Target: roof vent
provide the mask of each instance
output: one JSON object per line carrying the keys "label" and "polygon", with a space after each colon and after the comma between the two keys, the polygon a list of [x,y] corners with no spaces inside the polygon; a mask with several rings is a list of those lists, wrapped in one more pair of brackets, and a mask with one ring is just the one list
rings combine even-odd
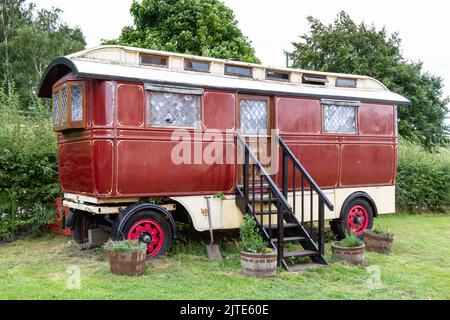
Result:
{"label": "roof vent", "polygon": [[302,82],[303,84],[322,85],[324,86],[328,81],[326,76],[312,75],[304,74],[302,78]]}

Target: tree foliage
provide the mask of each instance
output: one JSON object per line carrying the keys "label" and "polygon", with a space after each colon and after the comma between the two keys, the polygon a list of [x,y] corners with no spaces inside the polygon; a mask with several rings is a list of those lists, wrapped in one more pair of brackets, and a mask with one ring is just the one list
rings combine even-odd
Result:
{"label": "tree foliage", "polygon": [[134,19],[134,26],[124,27],[119,39],[104,41],[104,44],[116,44],[160,50],[221,58],[227,58],[250,62],[259,62],[249,41],[242,33],[238,27],[232,10],[217,0],[143,0],[141,4],[135,0],[131,7],[130,12]]}
{"label": "tree foliage", "polygon": [[0,5],[0,75],[5,85],[5,90],[10,94],[12,86],[16,88],[22,102],[23,108],[27,108],[31,105],[36,106],[36,90],[42,76],[49,62],[58,56],[69,54],[84,49],[86,45],[82,31],[77,27],[73,29],[61,20],[61,10],[56,8],[36,10],[34,3],[28,4],[23,0],[1,0]]}
{"label": "tree foliage", "polygon": [[412,101],[412,106],[400,106],[398,112],[399,120],[399,133],[407,139],[419,142],[428,149],[432,149],[438,145],[444,145],[448,143],[449,128],[445,124],[445,118],[448,111],[447,106],[450,99],[443,97],[443,83],[442,79],[422,70],[422,63],[408,61],[402,56],[400,39],[398,33],[388,34],[384,27],[379,30],[364,23],[356,24],[346,12],[340,12],[333,24],[326,25],[317,19],[308,17],[311,32],[300,37],[300,41],[293,43],[295,50],[289,54],[293,67],[343,73],[362,74],[374,77],[382,82],[391,90],[404,95]]}

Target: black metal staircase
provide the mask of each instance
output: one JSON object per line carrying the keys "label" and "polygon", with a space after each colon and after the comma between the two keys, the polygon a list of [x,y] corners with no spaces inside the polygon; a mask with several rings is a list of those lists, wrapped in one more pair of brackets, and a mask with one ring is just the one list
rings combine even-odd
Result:
{"label": "black metal staircase", "polygon": [[[278,253],[278,264],[283,266],[289,271],[300,271],[305,269],[319,267],[327,264],[324,255],[324,215],[325,205],[332,211],[333,205],[295,156],[283,140],[277,135],[278,145],[281,151],[281,190],[251,150],[244,137],[237,133],[238,144],[244,154],[243,169],[243,184],[236,187],[236,203],[243,214],[251,214],[257,222],[262,234],[268,242]],[[298,194],[301,200],[297,203]],[[314,212],[319,216],[315,219]],[[278,151],[273,151],[273,154],[278,154]],[[317,208],[313,203],[317,202]],[[313,220],[317,220],[316,225]]]}

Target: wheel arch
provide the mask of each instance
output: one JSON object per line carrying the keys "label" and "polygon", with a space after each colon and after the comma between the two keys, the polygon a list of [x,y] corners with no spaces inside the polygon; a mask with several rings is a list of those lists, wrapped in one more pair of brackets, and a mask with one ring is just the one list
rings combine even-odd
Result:
{"label": "wheel arch", "polygon": [[146,210],[150,210],[156,212],[160,214],[167,219],[171,227],[172,235],[173,239],[177,237],[177,230],[175,221],[171,214],[165,209],[157,205],[153,204],[145,203],[138,204],[132,205],[126,209],[123,213],[119,214],[119,221],[114,227],[111,233],[112,240],[118,240],[124,226],[128,219],[135,214],[142,211]]}
{"label": "wheel arch", "polygon": [[343,218],[345,214],[345,210],[352,201],[356,199],[361,198],[367,200],[371,207],[373,212],[373,216],[374,218],[378,217],[378,210],[375,202],[369,194],[365,192],[361,191],[357,191],[348,196],[344,202],[341,207],[340,216],[341,220]]}

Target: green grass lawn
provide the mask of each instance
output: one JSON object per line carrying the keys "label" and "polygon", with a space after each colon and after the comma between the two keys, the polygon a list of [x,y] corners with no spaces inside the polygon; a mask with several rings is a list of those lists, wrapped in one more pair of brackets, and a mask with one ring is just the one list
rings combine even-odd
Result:
{"label": "green grass lawn", "polygon": [[[395,234],[394,251],[389,255],[366,253],[367,267],[355,267],[336,262],[325,268],[305,271],[301,273],[289,273],[280,269],[275,279],[264,279],[248,278],[240,274],[239,254],[232,244],[222,246],[223,262],[212,262],[207,259],[205,247],[198,243],[176,244],[169,257],[151,263],[143,277],[123,277],[112,275],[101,249],[81,251],[65,237],[49,234],[35,238],[31,238],[0,247],[0,299],[450,299],[450,215],[425,215],[419,216],[393,215],[380,217],[376,222],[388,226]],[[66,285],[69,275],[67,268],[73,265],[79,266],[81,273],[81,289],[69,290]],[[369,266],[379,268],[382,288],[373,288],[367,284],[373,274],[366,271]],[[330,258],[330,244],[327,244],[327,257]]]}

